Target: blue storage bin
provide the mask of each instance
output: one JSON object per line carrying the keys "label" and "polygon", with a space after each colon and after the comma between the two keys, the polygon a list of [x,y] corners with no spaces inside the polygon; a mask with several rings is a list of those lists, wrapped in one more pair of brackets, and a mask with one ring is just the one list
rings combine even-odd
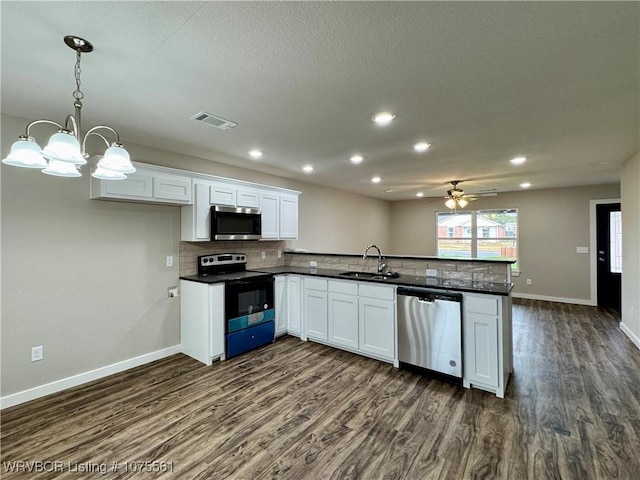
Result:
{"label": "blue storage bin", "polygon": [[231,358],[264,345],[268,344],[274,341],[275,335],[275,321],[271,321],[263,323],[226,335],[226,357]]}

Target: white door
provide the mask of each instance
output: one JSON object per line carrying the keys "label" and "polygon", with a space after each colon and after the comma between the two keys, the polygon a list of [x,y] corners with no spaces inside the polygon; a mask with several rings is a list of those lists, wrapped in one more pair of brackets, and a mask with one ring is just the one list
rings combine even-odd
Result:
{"label": "white door", "polygon": [[328,327],[329,341],[337,345],[357,349],[358,347],[358,296],[331,292],[328,295]]}
{"label": "white door", "polygon": [[304,320],[307,337],[316,339],[327,340],[328,336],[327,301],[327,292],[318,290],[304,289]]}
{"label": "white door", "polygon": [[280,226],[279,231],[279,238],[284,239],[298,239],[298,196],[280,196],[279,222]]}
{"label": "white door", "polygon": [[287,308],[288,304],[287,299],[287,277],[284,275],[275,276],[275,313],[276,335],[280,335],[287,332]]}
{"label": "white door", "polygon": [[480,383],[496,387],[499,383],[498,342],[498,317],[476,313],[466,312],[464,323],[464,355],[465,379],[471,383]]}
{"label": "white door", "polygon": [[391,301],[371,298],[365,298],[359,297],[359,347],[361,351],[385,358],[391,359],[395,359],[395,303]]}
{"label": "white door", "polygon": [[300,336],[302,331],[301,325],[302,323],[302,303],[301,280],[301,276],[294,276],[288,275],[287,280],[288,322],[287,329],[289,334]]}
{"label": "white door", "polygon": [[279,239],[279,198],[278,194],[264,193],[260,195],[260,203],[262,227],[262,239]]}

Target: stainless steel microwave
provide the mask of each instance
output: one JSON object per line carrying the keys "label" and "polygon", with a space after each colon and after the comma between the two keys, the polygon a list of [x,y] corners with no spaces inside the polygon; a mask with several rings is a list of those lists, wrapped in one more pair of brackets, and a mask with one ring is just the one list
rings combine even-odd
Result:
{"label": "stainless steel microwave", "polygon": [[261,228],[261,210],[257,209],[249,208],[218,206],[211,206],[211,240],[260,240],[262,235]]}

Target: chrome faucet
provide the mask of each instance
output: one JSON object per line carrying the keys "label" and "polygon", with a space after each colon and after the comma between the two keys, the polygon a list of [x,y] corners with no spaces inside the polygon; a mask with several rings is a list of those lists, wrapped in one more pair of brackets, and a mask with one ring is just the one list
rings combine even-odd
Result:
{"label": "chrome faucet", "polygon": [[379,274],[383,274],[384,270],[385,270],[386,266],[382,259],[383,259],[380,248],[377,245],[373,244],[368,246],[367,246],[365,250],[363,255],[363,259],[367,258],[368,251],[372,248],[376,249],[378,253],[378,258],[377,273]]}

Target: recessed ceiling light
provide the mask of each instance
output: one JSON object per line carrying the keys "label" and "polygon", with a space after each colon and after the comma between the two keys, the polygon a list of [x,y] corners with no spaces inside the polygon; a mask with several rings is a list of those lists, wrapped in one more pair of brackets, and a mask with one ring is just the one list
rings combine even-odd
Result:
{"label": "recessed ceiling light", "polygon": [[380,183],[382,179],[378,176],[373,176],[375,177],[371,178],[371,182],[376,183]]}
{"label": "recessed ceiling light", "polygon": [[422,192],[418,192],[417,194],[416,192],[416,197],[423,197],[424,195],[424,193]]}
{"label": "recessed ceiling light", "polygon": [[253,149],[248,152],[248,153],[252,158],[256,159],[260,158],[263,154],[262,151],[261,151],[257,149]]}
{"label": "recessed ceiling light", "polygon": [[355,164],[358,164],[362,162],[363,161],[363,157],[361,155],[357,154],[354,155],[350,157],[350,161]]}
{"label": "recessed ceiling light", "polygon": [[311,173],[314,169],[314,167],[310,165],[306,165],[302,167],[302,170],[307,173]]}
{"label": "recessed ceiling light", "polygon": [[417,152],[421,152],[420,153],[424,152],[430,148],[431,144],[424,142],[420,142],[413,145],[413,149]]}
{"label": "recessed ceiling light", "polygon": [[381,126],[388,125],[392,120],[396,118],[396,115],[392,113],[388,112],[380,112],[372,117],[372,119],[377,125]]}
{"label": "recessed ceiling light", "polygon": [[531,183],[527,182],[523,182],[525,183],[521,183],[520,186],[522,188],[529,188],[531,185]]}
{"label": "recessed ceiling light", "polygon": [[526,161],[526,157],[520,156],[518,157],[513,158],[509,161],[514,165],[520,165],[524,163]]}

